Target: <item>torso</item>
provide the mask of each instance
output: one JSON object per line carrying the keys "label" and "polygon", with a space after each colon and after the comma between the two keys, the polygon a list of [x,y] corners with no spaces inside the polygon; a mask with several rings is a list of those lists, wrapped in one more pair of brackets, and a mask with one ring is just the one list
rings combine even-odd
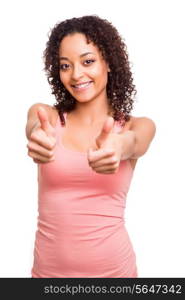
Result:
{"label": "torso", "polygon": [[[94,141],[102,127],[102,123],[96,125],[98,126],[94,127],[83,127],[73,121],[72,122],[72,118],[67,116],[66,128],[62,137],[62,142],[65,148],[80,152],[86,152],[89,147],[95,147],[96,149],[95,141],[92,145],[92,140]],[[52,126],[56,126],[57,119],[59,115],[58,116],[58,112],[54,107],[50,107],[52,108],[51,113],[52,111],[51,122]],[[131,167],[134,169],[137,162],[137,159],[129,159],[130,161]],[[125,124],[124,131],[128,130],[132,121],[134,117],[131,117],[130,121]]]}

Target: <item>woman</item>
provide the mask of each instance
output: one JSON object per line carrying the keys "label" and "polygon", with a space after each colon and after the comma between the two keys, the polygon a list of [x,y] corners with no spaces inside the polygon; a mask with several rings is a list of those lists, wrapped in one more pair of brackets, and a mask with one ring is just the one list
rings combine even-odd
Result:
{"label": "woman", "polygon": [[134,102],[133,98],[136,92],[131,73],[125,44],[111,23],[96,16],[86,16],[79,18],[69,19],[55,25],[50,34],[44,54],[45,70],[57,102],[52,106],[40,103],[36,103],[29,109],[26,130],[28,141],[28,154],[38,165],[38,195],[39,205],[38,228],[36,235],[32,277],[134,277],[138,276],[135,253],[124,223],[124,212],[127,195],[137,160],[141,156],[146,152],[155,134],[155,124],[151,119],[144,117],[134,117],[130,115]]}

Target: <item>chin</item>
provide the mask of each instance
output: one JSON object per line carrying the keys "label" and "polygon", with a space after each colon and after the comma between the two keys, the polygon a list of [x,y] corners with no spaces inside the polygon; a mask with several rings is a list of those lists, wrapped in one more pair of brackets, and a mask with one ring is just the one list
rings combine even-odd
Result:
{"label": "chin", "polygon": [[82,97],[84,96],[79,97],[75,97],[75,95],[72,96],[76,99],[75,100],[81,103],[82,101],[82,103],[85,102],[89,102],[96,98],[96,94],[95,96],[87,97]]}

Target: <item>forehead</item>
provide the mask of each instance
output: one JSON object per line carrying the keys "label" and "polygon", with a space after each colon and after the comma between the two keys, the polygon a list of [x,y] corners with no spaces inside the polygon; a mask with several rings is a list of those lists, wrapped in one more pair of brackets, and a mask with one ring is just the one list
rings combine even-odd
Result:
{"label": "forehead", "polygon": [[99,51],[98,47],[91,42],[87,44],[87,40],[85,35],[81,33],[73,33],[64,37],[60,44],[59,51],[60,55],[65,56],[76,55],[80,56],[79,55],[86,52],[92,52],[98,55],[100,54]]}

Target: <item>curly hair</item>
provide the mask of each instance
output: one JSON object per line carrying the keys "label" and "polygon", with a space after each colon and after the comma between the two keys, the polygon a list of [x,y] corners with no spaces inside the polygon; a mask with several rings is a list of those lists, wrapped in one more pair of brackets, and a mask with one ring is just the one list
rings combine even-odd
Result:
{"label": "curly hair", "polygon": [[88,43],[91,42],[97,46],[105,61],[109,64],[110,72],[108,72],[108,80],[106,88],[109,108],[113,113],[112,117],[122,125],[126,122],[130,120],[130,113],[133,108],[134,98],[137,92],[133,83],[133,79],[128,58],[127,47],[117,30],[111,23],[104,19],[102,19],[96,15],[90,15],[77,18],[72,18],[56,24],[48,35],[49,39],[46,44],[46,47],[43,53],[44,65],[44,70],[46,73],[48,82],[51,86],[52,92],[55,96],[57,102],[53,105],[58,111],[62,125],[65,125],[65,120],[63,114],[64,112],[68,112],[74,110],[76,103],[75,99],[66,89],[60,79],[59,72],[60,67],[59,62],[59,48],[61,42],[65,36],[75,33],[81,33],[85,35]]}

